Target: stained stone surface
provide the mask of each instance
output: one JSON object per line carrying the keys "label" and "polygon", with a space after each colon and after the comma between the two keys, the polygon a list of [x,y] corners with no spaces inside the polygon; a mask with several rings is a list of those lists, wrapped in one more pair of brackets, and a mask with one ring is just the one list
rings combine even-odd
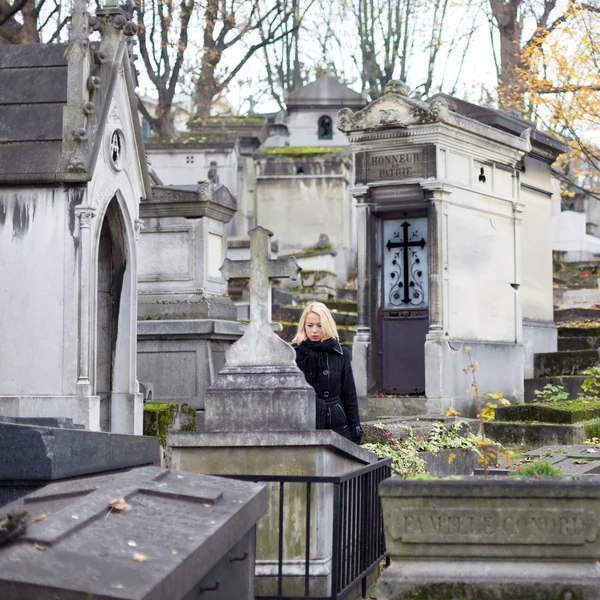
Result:
{"label": "stained stone surface", "polygon": [[520,478],[506,477],[451,480],[407,481],[394,477],[383,482],[380,486],[387,548],[392,559],[392,566],[383,573],[376,596],[381,600],[396,600],[420,597],[436,600],[463,598],[518,600],[546,600],[550,598],[590,600],[599,598],[600,574],[596,566],[600,557],[600,486],[591,478]]}
{"label": "stained stone surface", "polygon": [[288,365],[264,366],[226,367],[219,372],[214,383],[208,389],[205,396],[205,432],[285,432],[314,430],[316,426],[315,393],[295,364]]}
{"label": "stained stone surface", "polygon": [[53,480],[154,463],[159,460],[158,442],[155,438],[72,429],[67,429],[0,423],[0,480],[16,479],[37,480]]}
{"label": "stained stone surface", "polygon": [[[253,599],[254,526],[265,511],[265,491],[262,485],[146,466],[126,473],[52,484],[6,507],[5,511],[19,512],[27,511],[29,520],[26,532],[10,543],[0,547],[0,597],[4,600],[46,600],[56,598],[72,600],[107,599],[138,600],[188,600],[207,597],[213,599]],[[125,510],[111,509],[111,501],[121,498],[126,502]]]}

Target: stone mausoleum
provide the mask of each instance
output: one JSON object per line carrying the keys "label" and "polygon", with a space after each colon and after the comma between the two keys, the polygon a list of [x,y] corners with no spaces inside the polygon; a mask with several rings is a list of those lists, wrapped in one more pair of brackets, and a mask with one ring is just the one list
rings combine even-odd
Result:
{"label": "stone mausoleum", "polygon": [[350,139],[355,169],[353,192],[358,208],[358,329],[353,346],[353,362],[360,396],[396,395],[414,412],[444,413],[451,406],[466,416],[475,412],[475,400],[464,391],[472,384],[463,371],[468,362],[465,350],[468,346],[478,364],[476,373],[481,393],[498,392],[515,401],[523,401],[524,377],[532,377],[534,353],[555,351],[557,336],[553,318],[552,279],[552,201],[559,192],[550,167],[565,147],[555,139],[540,132],[524,119],[441,95],[424,102],[408,98],[402,82],[390,82],[383,96],[355,114],[349,108],[340,112],[339,127]]}
{"label": "stone mausoleum", "polygon": [[[150,192],[134,91],[136,75],[132,63],[132,47],[136,26],[133,15],[109,0],[90,18],[85,0],[75,2],[68,44],[4,46],[0,56],[0,270],[3,279],[0,288],[0,415],[19,417],[67,417],[89,429],[142,434],[142,401],[136,377],[137,234],[141,225],[138,219],[140,199],[149,198]],[[93,30],[99,31],[99,41],[89,40]]]}
{"label": "stone mausoleum", "polygon": [[[352,180],[352,163],[348,154],[348,140],[337,128],[338,112],[343,106],[358,110],[365,106],[364,98],[329,75],[323,75],[312,82],[291,92],[286,99],[286,110],[271,115],[195,117],[188,122],[188,129],[176,141],[151,139],[146,142],[146,150],[154,170],[164,185],[191,185],[203,181],[224,184],[237,200],[237,213],[226,227],[229,243],[228,257],[237,258],[243,250],[246,259],[249,254],[248,230],[259,224],[275,231],[280,255],[294,254],[309,277],[316,271],[329,280],[331,290],[354,276],[356,264],[356,211],[350,191]],[[316,248],[322,233],[326,236],[325,250]]]}

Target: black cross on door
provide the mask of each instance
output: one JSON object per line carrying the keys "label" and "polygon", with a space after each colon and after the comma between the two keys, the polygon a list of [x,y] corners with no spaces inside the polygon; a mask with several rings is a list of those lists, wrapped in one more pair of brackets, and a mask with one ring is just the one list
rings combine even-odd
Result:
{"label": "black cross on door", "polygon": [[391,264],[386,260],[387,271],[384,276],[388,279],[386,287],[389,289],[386,300],[387,306],[398,307],[402,305],[426,308],[426,267],[424,259],[424,253],[416,250],[423,250],[426,245],[422,227],[413,220],[413,222],[404,221],[399,227],[394,228],[393,234],[389,237],[385,246],[389,253],[393,251]]}

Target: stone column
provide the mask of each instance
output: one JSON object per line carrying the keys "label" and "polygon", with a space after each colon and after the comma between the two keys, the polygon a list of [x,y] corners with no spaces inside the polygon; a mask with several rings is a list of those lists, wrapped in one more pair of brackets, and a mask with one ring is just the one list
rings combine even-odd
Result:
{"label": "stone column", "polygon": [[371,282],[369,262],[371,258],[370,253],[370,242],[368,229],[369,225],[369,186],[353,186],[350,191],[357,203],[357,239],[358,243],[357,262],[357,297],[358,319],[357,332],[353,341],[353,357],[352,364],[359,398],[367,398],[370,380],[371,312]]}
{"label": "stone column", "polygon": [[429,192],[428,238],[429,304],[429,317],[430,325],[427,339],[442,339],[448,334],[448,298],[447,287],[449,272],[448,274],[447,238],[447,213],[444,202],[453,190],[447,185],[439,182],[426,182],[421,184],[422,188]]}
{"label": "stone column", "polygon": [[514,299],[515,305],[514,313],[515,339],[515,343],[520,344],[523,342],[523,329],[522,306],[520,296],[520,292],[522,265],[522,240],[521,227],[525,205],[518,201],[513,204],[513,219],[514,241],[514,278],[511,284],[515,293]]}
{"label": "stone column", "polygon": [[91,222],[95,215],[96,209],[89,206],[81,206],[76,208],[76,212],[79,222],[80,249],[79,272],[80,281],[79,298],[79,329],[78,352],[78,379],[77,383],[78,395],[83,396],[88,396],[92,394],[90,378],[90,321],[91,267]]}

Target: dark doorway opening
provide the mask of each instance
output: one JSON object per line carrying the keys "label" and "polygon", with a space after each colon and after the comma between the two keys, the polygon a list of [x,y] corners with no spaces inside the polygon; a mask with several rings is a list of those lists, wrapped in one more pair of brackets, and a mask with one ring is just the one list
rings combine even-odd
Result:
{"label": "dark doorway opening", "polygon": [[125,241],[123,220],[116,199],[113,198],[108,207],[102,224],[98,249],[97,288],[97,332],[95,392],[100,398],[100,414],[101,430],[111,431],[111,406],[115,372],[115,356],[117,345],[120,306],[124,275],[126,267]]}

